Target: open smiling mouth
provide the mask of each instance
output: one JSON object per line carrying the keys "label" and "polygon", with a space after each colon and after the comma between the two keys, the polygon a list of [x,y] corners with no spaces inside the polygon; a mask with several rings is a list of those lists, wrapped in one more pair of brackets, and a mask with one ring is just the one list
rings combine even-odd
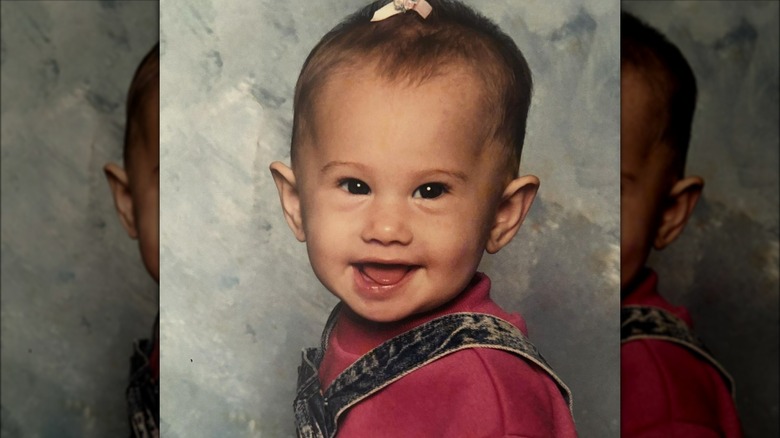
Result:
{"label": "open smiling mouth", "polygon": [[419,266],[404,264],[397,264],[369,262],[367,263],[355,263],[355,267],[359,282],[362,286],[370,288],[390,288],[400,284]]}

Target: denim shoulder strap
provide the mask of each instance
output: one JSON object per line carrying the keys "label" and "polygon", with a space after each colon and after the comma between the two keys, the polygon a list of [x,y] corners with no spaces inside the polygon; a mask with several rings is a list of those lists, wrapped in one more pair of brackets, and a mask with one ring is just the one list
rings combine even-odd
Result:
{"label": "denim shoulder strap", "polygon": [[647,306],[632,306],[621,307],[621,343],[644,339],[668,341],[682,346],[700,357],[716,369],[722,377],[733,397],[735,397],[735,386],[732,378],[721,364],[716,361],[705,345],[688,326],[684,321],[670,312],[659,307]]}
{"label": "denim shoulder strap", "polygon": [[[299,370],[299,388],[295,403],[295,411],[299,437],[331,437],[335,435],[339,417],[351,407],[395,381],[425,365],[447,355],[466,348],[492,348],[507,351],[533,363],[552,377],[571,409],[571,394],[568,388],[553,371],[538,351],[517,328],[510,323],[491,315],[475,313],[456,313],[437,318],[391,339],[365,354],[338,376],[326,391],[322,393],[317,376],[317,370],[322,359],[322,349],[308,349],[304,351],[303,364]],[[327,339],[335,319],[333,313],[323,335],[323,343],[327,346]]]}

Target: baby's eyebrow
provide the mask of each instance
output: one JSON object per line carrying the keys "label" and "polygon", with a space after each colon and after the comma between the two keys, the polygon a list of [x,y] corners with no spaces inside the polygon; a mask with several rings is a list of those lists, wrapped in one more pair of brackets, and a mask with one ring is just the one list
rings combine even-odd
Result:
{"label": "baby's eyebrow", "polygon": [[428,169],[418,172],[418,178],[433,177],[443,174],[448,176],[459,180],[465,183],[468,181],[468,176],[464,173],[460,171],[455,171],[443,169]]}
{"label": "baby's eyebrow", "polygon": [[[416,172],[416,177],[422,179],[428,177],[433,177],[444,174],[452,178],[457,179],[465,183],[468,181],[468,177],[464,172],[444,169],[426,169]],[[349,167],[363,170],[367,170],[369,167],[361,163],[342,161],[330,161],[321,168],[321,173],[326,173],[334,168],[341,167]]]}
{"label": "baby's eyebrow", "polygon": [[343,161],[330,161],[324,165],[321,169],[321,173],[325,173],[334,168],[343,166],[356,168],[364,170],[368,167],[360,163]]}

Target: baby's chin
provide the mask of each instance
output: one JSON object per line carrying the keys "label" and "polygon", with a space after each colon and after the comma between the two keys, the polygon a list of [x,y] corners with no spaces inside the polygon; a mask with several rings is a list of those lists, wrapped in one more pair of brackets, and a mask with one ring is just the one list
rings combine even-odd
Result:
{"label": "baby's chin", "polygon": [[366,322],[380,324],[390,324],[399,322],[411,316],[413,312],[409,311],[400,311],[393,309],[392,310],[388,309],[374,308],[374,306],[370,306],[350,305],[347,301],[342,301],[352,314],[355,317]]}
{"label": "baby's chin", "polygon": [[397,306],[399,307],[388,306],[386,302],[381,305],[374,303],[367,305],[361,304],[352,306],[349,302],[342,300],[343,304],[348,307],[353,315],[367,322],[379,324],[390,324],[401,323],[407,320],[415,318],[437,309],[447,303],[430,303],[423,306],[417,307]]}

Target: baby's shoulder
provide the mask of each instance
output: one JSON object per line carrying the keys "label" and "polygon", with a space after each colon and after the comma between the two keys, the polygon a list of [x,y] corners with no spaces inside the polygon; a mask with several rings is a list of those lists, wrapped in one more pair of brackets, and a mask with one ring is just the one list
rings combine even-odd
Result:
{"label": "baby's shoulder", "polygon": [[713,436],[722,434],[715,431],[735,428],[739,430],[739,422],[728,387],[718,371],[710,364],[682,345],[664,340],[646,339],[627,342],[621,346],[621,396],[622,428],[624,432],[662,430],[669,435],[673,430],[682,436],[696,432],[701,437],[708,431]]}
{"label": "baby's shoulder", "polygon": [[483,392],[492,392],[497,400],[520,398],[524,400],[535,399],[541,397],[547,398],[550,394],[561,397],[557,387],[551,375],[529,359],[511,352],[495,348],[474,347],[461,350],[428,365],[420,377],[425,378],[439,376],[455,381],[459,381],[470,391],[482,388]]}
{"label": "baby's shoulder", "polygon": [[516,409],[523,406],[550,406],[550,404],[566,404],[553,378],[544,370],[532,362],[522,357],[500,349],[472,347],[460,350],[428,363],[409,373],[391,386],[393,391],[398,390],[404,394],[408,389],[419,395],[431,396],[435,394],[436,398],[454,403],[469,405],[475,403],[484,409],[500,411],[511,408]]}
{"label": "baby's shoulder", "polygon": [[[621,382],[628,388],[635,386],[660,388],[664,388],[664,393],[660,398],[665,401],[678,398],[686,398],[685,394],[690,392],[705,395],[707,399],[714,399],[715,393],[720,392],[720,387],[726,388],[724,381],[714,366],[688,348],[678,343],[655,339],[642,339],[624,343],[621,347]],[[648,402],[645,397],[643,403]]]}
{"label": "baby's shoulder", "polygon": [[[500,349],[473,347],[460,350],[429,363],[406,375],[379,394],[381,399],[394,400],[408,406],[414,406],[417,414],[424,412],[431,418],[438,418],[436,412],[446,406],[447,427],[457,426],[457,430],[482,429],[486,427],[492,430],[493,436],[518,434],[518,436],[573,436],[573,425],[568,407],[555,382],[545,371],[532,362],[514,354]],[[548,433],[555,430],[558,435]]]}

